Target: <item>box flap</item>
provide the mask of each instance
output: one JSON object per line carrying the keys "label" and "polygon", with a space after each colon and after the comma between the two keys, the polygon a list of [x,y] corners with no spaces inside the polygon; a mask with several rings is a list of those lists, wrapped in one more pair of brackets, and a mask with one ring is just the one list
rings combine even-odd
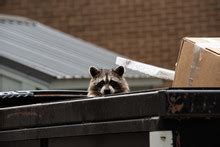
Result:
{"label": "box flap", "polygon": [[219,55],[220,55],[220,38],[216,37],[217,38],[197,38],[191,37],[187,37],[183,39],[191,42],[192,42],[198,46],[205,49],[210,50],[210,51],[215,53]]}

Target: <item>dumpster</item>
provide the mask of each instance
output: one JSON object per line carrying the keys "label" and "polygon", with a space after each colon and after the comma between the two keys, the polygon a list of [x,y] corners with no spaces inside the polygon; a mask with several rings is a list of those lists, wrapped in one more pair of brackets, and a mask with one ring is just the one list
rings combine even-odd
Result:
{"label": "dumpster", "polygon": [[85,91],[30,91],[0,92],[0,147],[6,147],[71,147],[75,146],[82,147],[117,147],[121,146],[132,147],[204,147],[220,146],[218,139],[220,135],[220,88],[169,88],[167,89],[158,89],[134,92],[123,94],[111,95],[100,97],[88,98]]}

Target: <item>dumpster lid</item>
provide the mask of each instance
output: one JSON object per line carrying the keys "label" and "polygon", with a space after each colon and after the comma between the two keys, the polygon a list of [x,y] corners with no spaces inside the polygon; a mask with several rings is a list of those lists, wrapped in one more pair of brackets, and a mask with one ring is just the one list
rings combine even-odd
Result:
{"label": "dumpster lid", "polygon": [[83,98],[87,97],[87,93],[86,91],[76,90],[31,90],[27,91],[14,91],[0,92],[0,107],[4,107],[15,106],[31,104],[41,103],[58,101],[65,100],[76,99]]}

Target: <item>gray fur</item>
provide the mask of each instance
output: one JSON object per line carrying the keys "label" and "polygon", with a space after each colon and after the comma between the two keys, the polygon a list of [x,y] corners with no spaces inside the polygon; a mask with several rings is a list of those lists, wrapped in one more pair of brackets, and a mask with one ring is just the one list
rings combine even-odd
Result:
{"label": "gray fur", "polygon": [[114,69],[99,69],[95,67],[90,67],[89,71],[91,76],[91,78],[88,89],[88,93],[87,96],[90,97],[101,96],[109,94],[122,93],[130,92],[129,91],[129,87],[127,82],[123,76],[124,72],[124,68],[121,66],[118,67]]}

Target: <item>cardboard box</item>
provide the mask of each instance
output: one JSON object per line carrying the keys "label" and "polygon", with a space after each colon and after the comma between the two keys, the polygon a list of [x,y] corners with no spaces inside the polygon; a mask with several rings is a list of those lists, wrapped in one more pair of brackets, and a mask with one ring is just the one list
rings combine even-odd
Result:
{"label": "cardboard box", "polygon": [[220,38],[184,38],[182,41],[180,48],[179,54],[175,71],[175,75],[173,83],[173,87],[220,87]]}

